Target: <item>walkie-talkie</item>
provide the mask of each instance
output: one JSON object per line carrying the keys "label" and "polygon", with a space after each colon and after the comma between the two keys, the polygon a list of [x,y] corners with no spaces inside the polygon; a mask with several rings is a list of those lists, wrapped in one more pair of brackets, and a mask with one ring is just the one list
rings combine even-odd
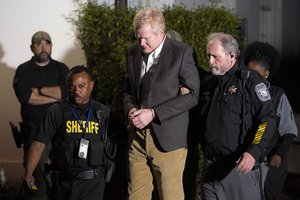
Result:
{"label": "walkie-talkie", "polygon": [[17,148],[21,148],[23,143],[22,133],[19,130],[17,126],[18,125],[16,125],[11,121],[9,121],[9,124],[11,128],[14,140],[17,147]]}
{"label": "walkie-talkie", "polygon": [[241,70],[241,74],[240,74],[242,81],[243,79],[243,83],[244,85],[247,79],[248,79],[250,75],[250,71],[248,70]]}

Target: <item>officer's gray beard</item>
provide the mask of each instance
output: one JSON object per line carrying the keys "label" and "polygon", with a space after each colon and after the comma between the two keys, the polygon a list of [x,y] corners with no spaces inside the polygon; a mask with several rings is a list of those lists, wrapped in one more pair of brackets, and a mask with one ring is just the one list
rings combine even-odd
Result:
{"label": "officer's gray beard", "polygon": [[213,75],[218,76],[224,75],[226,72],[219,70],[213,67],[210,67],[210,70]]}

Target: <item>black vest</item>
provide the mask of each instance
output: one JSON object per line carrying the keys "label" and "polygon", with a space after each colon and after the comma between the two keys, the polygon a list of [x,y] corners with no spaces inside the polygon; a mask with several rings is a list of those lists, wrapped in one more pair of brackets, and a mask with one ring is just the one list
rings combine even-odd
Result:
{"label": "black vest", "polygon": [[[77,121],[68,104],[67,101],[60,102],[59,106],[61,109],[63,117],[64,115],[62,122],[53,139],[52,138],[53,159],[55,168],[61,170],[65,170],[68,168],[80,168],[97,167],[104,166],[106,157],[104,151],[104,134],[106,130],[110,111],[109,108],[93,100],[92,101],[93,106],[92,108],[90,120],[86,130],[86,138],[89,142],[88,152],[87,159],[83,159],[78,157],[79,142],[82,137],[83,133],[82,129],[78,121]],[[82,123],[86,123],[86,119],[88,114],[88,109],[86,109],[85,114],[79,119]],[[100,110],[101,115],[99,120],[96,111]]]}

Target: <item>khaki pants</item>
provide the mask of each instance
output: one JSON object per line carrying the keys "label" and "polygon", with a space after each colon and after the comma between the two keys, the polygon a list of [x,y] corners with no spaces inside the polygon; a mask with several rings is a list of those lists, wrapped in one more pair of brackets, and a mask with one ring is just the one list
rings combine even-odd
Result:
{"label": "khaki pants", "polygon": [[183,148],[168,152],[162,151],[157,146],[152,129],[146,129],[137,131],[129,150],[129,185],[128,183],[129,200],[152,200],[153,182],[153,177],[157,187],[160,199],[161,200],[184,200],[184,195],[182,179],[187,153],[187,149]]}

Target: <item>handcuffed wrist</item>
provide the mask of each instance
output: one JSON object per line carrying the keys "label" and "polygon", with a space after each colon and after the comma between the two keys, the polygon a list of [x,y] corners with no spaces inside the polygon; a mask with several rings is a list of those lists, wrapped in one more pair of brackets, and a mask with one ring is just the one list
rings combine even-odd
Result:
{"label": "handcuffed wrist", "polygon": [[150,110],[152,114],[153,120],[155,117],[155,112],[153,108],[150,108]]}

